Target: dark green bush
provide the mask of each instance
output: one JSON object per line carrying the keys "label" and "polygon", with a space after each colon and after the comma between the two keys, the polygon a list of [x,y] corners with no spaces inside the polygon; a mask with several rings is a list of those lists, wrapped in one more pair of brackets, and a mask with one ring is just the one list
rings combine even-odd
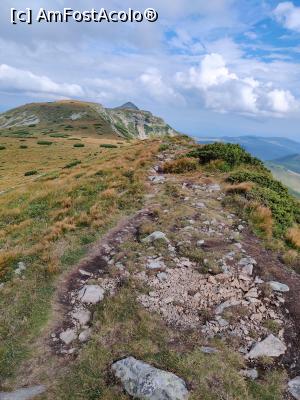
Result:
{"label": "dark green bush", "polygon": [[73,145],[73,147],[77,148],[81,148],[86,146],[82,143],[77,143]]}
{"label": "dark green bush", "polygon": [[238,184],[244,182],[252,182],[256,184],[252,189],[244,194],[248,200],[257,202],[267,207],[272,211],[272,215],[276,224],[274,233],[278,236],[281,235],[296,222],[300,223],[300,203],[289,194],[288,190],[284,185],[273,178],[270,173],[266,173],[243,170],[231,174],[227,179],[231,184]]}
{"label": "dark green bush", "polygon": [[20,149],[26,149],[29,147],[26,145],[20,145]]}
{"label": "dark green bush", "polygon": [[33,170],[25,172],[24,176],[29,176],[36,175],[38,173],[37,170]]}
{"label": "dark green bush", "polygon": [[169,147],[169,144],[163,143],[165,144],[161,144],[159,148],[160,153],[161,152],[169,149],[170,145]]}
{"label": "dark green bush", "polygon": [[0,145],[0,150],[2,150],[6,149],[6,147],[2,145]]}
{"label": "dark green bush", "polygon": [[214,143],[205,145],[194,150],[187,154],[188,157],[193,157],[198,158],[201,164],[206,164],[216,160],[221,160],[227,163],[231,167],[237,166],[244,163],[259,166],[265,169],[263,163],[258,159],[252,156],[247,152],[238,144],[224,143]]}
{"label": "dark green bush", "polygon": [[52,145],[53,142],[49,141],[39,141],[36,143],[40,145],[44,145],[48,146]]}
{"label": "dark green bush", "polygon": [[68,169],[76,166],[82,163],[81,162],[80,160],[75,160],[69,163],[62,168],[67,169]]}
{"label": "dark green bush", "polygon": [[100,147],[103,148],[112,148],[110,149],[114,148],[118,148],[118,146],[113,144],[101,144]]}
{"label": "dark green bush", "polygon": [[251,191],[247,196],[251,199],[257,200],[266,206],[271,209],[273,218],[276,220],[277,227],[276,228],[275,233],[280,234],[286,231],[290,227],[294,224],[296,217],[296,205],[292,199],[288,197],[285,197],[266,187],[262,187],[258,186]]}
{"label": "dark green bush", "polygon": [[258,184],[261,186],[266,187],[270,189],[283,196],[288,195],[288,189],[280,182],[274,179],[271,174],[253,171],[242,170],[233,173],[227,178],[228,182],[233,184],[245,182],[253,182]]}
{"label": "dark green bush", "polygon": [[55,138],[66,138],[70,136],[68,134],[58,133],[52,133],[54,134],[50,134],[49,136]]}

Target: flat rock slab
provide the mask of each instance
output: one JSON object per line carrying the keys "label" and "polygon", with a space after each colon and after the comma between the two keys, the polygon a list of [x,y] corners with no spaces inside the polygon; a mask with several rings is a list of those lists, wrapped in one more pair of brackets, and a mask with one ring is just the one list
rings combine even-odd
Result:
{"label": "flat rock slab", "polygon": [[211,347],[204,346],[203,345],[200,349],[202,353],[207,354],[215,354],[219,353],[219,350],[216,349]]}
{"label": "flat rock slab", "polygon": [[273,291],[274,291],[285,293],[290,291],[288,290],[290,290],[288,286],[279,282],[274,281],[270,281],[272,282],[269,282],[269,284],[271,287]]}
{"label": "flat rock slab", "polygon": [[159,231],[155,231],[144,239],[141,241],[145,243],[150,243],[155,241],[158,240],[162,240],[166,242],[170,242],[169,241],[165,233]]}
{"label": "flat rock slab", "polygon": [[166,266],[164,262],[160,260],[149,260],[146,266],[146,269],[151,270],[164,271],[166,268]]}
{"label": "flat rock slab", "polygon": [[68,329],[60,333],[60,336],[59,336],[62,342],[63,342],[67,345],[71,344],[76,338],[77,340],[77,335],[75,330],[73,329]]}
{"label": "flat rock slab", "polygon": [[293,379],[294,380],[289,381],[288,386],[288,390],[291,395],[297,400],[300,400],[300,376],[297,377]]}
{"label": "flat rock slab", "polygon": [[174,374],[155,368],[150,365],[136,359],[132,357],[128,357],[113,364],[112,369],[116,377],[121,381],[123,386],[127,393],[135,398],[143,400],[187,400],[189,396],[189,393],[183,380]]}
{"label": "flat rock slab", "polygon": [[72,316],[79,324],[83,326],[89,323],[89,322],[91,318],[91,312],[88,310],[83,309],[79,309],[73,312],[72,311]]}
{"label": "flat rock slab", "polygon": [[35,386],[17,390],[13,392],[0,392],[0,400],[29,400],[33,399],[38,395],[42,394],[46,391],[46,387],[42,385],[38,385],[40,386]]}
{"label": "flat rock slab", "polygon": [[253,359],[265,356],[270,357],[278,357],[286,352],[287,348],[285,344],[280,340],[272,334],[262,341],[255,344],[254,346],[247,355],[246,358]]}
{"label": "flat rock slab", "polygon": [[218,315],[222,314],[224,311],[226,309],[231,307],[240,305],[243,302],[240,300],[228,300],[222,303],[218,306],[216,307],[215,312]]}
{"label": "flat rock slab", "polygon": [[102,300],[103,300],[105,292],[105,290],[101,287],[97,285],[86,285],[79,291],[78,298],[82,303],[91,304],[96,304]]}

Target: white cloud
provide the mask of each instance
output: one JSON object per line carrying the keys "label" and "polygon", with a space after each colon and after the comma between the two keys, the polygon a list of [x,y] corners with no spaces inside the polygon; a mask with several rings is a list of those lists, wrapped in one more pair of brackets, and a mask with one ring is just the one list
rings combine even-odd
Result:
{"label": "white cloud", "polygon": [[193,67],[186,72],[181,72],[176,74],[176,80],[179,86],[187,90],[194,92],[200,97],[206,108],[223,113],[227,113],[231,112],[254,116],[265,115],[270,115],[280,117],[288,113],[294,112],[299,108],[299,104],[290,91],[274,88],[272,83],[259,81],[251,76],[241,77],[229,70],[223,58],[220,54],[213,53],[205,56],[202,60],[197,68]]}
{"label": "white cloud", "polygon": [[274,15],[278,22],[280,22],[285,28],[299,32],[300,32],[300,7],[295,6],[292,2],[283,2],[278,4],[278,5],[274,11]]}
{"label": "white cloud", "polygon": [[183,97],[173,89],[171,85],[168,84],[166,80],[164,80],[159,70],[155,68],[149,68],[139,77],[139,81],[142,85],[147,93],[151,95],[156,101],[163,102],[167,101],[168,103],[172,103],[176,104],[179,100],[182,104],[184,101]]}
{"label": "white cloud", "polygon": [[3,91],[12,92],[16,91],[31,94],[54,97],[52,95],[72,97],[79,97],[84,95],[83,89],[78,84],[70,84],[64,83],[60,84],[55,82],[46,76],[42,76],[36,75],[29,71],[15,68],[5,64],[0,64],[0,90]]}
{"label": "white cloud", "polygon": [[294,96],[288,91],[284,90],[274,89],[267,94],[269,101],[270,106],[275,112],[282,113],[286,113],[297,108],[297,102]]}

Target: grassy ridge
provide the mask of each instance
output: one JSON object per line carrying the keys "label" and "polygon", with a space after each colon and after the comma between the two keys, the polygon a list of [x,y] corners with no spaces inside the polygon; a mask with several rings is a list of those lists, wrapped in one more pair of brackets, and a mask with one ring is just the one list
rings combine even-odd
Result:
{"label": "grassy ridge", "polygon": [[[14,175],[10,175],[19,153],[18,142],[10,143],[6,151],[7,162],[2,165],[2,188],[12,189],[0,196],[0,281],[5,283],[0,292],[0,375],[2,379],[13,375],[22,360],[26,358],[30,349],[27,344],[36,336],[49,317],[50,305],[57,278],[81,257],[86,250],[85,245],[92,242],[121,216],[141,205],[144,188],[144,174],[158,145],[156,142],[137,142],[122,148],[104,149],[99,152],[99,144],[89,144],[88,147],[66,151],[65,142],[61,140],[50,147],[40,145],[41,151],[36,151],[35,146],[29,150],[28,163],[19,161]],[[44,174],[35,180],[28,176],[18,187],[23,174],[37,164],[44,170]],[[24,280],[14,274],[19,262],[23,262],[27,267]],[[75,151],[81,163],[74,163],[72,167],[64,168],[73,156],[70,151]],[[44,165],[46,153],[47,167]],[[13,190],[10,185],[18,186]]]}

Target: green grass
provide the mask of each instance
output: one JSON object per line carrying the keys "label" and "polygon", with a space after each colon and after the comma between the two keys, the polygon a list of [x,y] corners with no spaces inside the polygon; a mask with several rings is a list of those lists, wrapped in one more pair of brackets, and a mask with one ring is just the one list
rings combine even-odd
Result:
{"label": "green grass", "polygon": [[[83,150],[81,165],[84,174],[75,173],[71,168],[62,168],[71,157],[65,148],[67,142],[58,142],[47,157],[47,152],[34,145],[29,149],[30,159],[16,165],[18,173],[23,176],[22,185],[0,197],[0,281],[6,283],[0,294],[0,375],[2,379],[13,378],[24,361],[30,357],[35,349],[32,345],[47,322],[51,311],[51,300],[57,284],[58,277],[81,259],[87,250],[85,245],[95,240],[124,215],[141,206],[141,200],[144,189],[143,182],[156,144],[139,143],[119,149],[117,154],[99,157],[91,155],[89,149]],[[32,171],[28,166],[38,165],[43,169],[48,156],[50,168],[41,178],[24,183],[24,173]],[[9,172],[14,166],[15,154],[20,154],[19,144],[10,139],[5,169]],[[14,271],[19,261],[24,261],[27,267],[23,279],[14,276]],[[139,160],[135,159],[135,154],[138,149],[144,154],[145,162],[143,168],[139,167]],[[132,181],[122,174],[132,168],[138,171]],[[11,176],[9,182],[3,182],[5,188],[15,184]],[[99,170],[104,172],[100,175],[95,175]],[[93,148],[99,147],[97,142]]]}

